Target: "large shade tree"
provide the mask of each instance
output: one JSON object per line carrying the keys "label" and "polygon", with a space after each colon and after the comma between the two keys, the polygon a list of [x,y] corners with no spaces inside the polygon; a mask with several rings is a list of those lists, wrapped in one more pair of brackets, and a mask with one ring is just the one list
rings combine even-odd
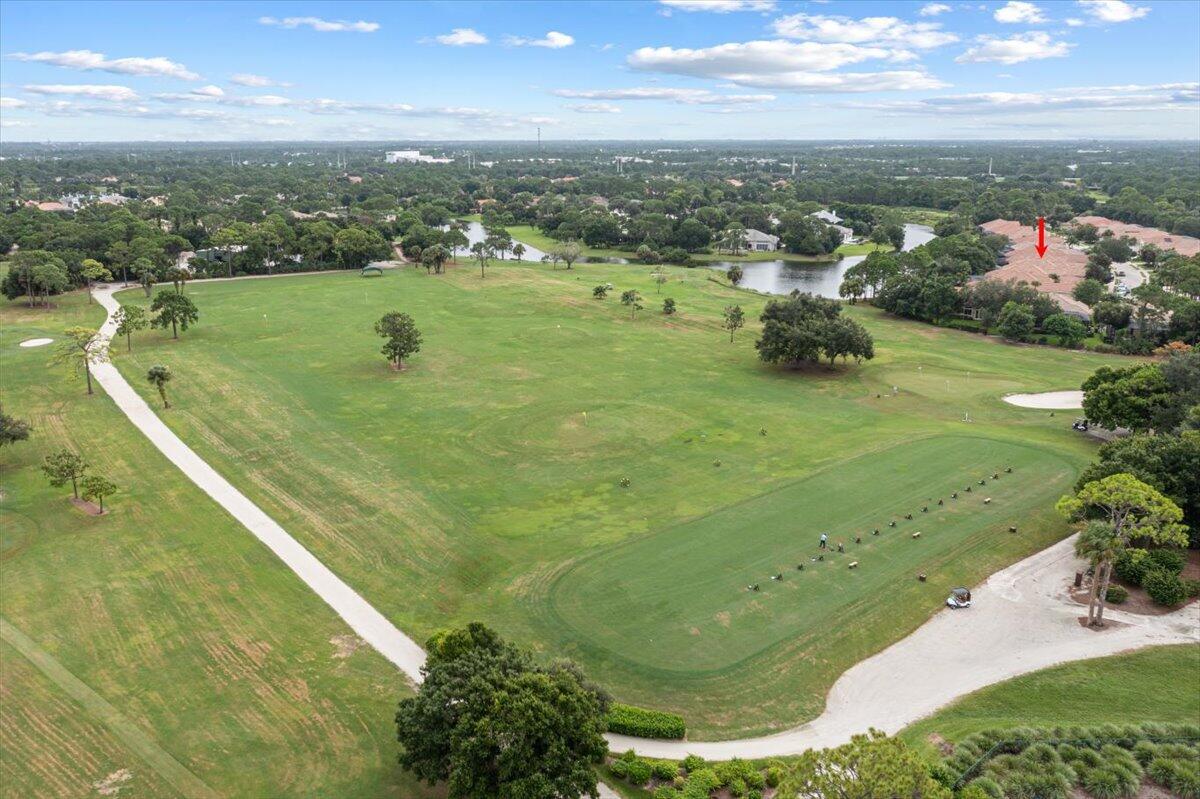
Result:
{"label": "large shade tree", "polygon": [[1181,522],[1183,514],[1176,504],[1157,490],[1130,474],[1117,473],[1086,484],[1074,494],[1062,497],[1056,506],[1060,513],[1074,521],[1091,521],[1077,540],[1077,554],[1090,560],[1094,568],[1088,610],[1088,626],[1102,626],[1107,591],[1114,563],[1134,539],[1165,546],[1185,546],[1187,542],[1186,528]]}
{"label": "large shade tree", "polygon": [[401,749],[400,764],[428,783],[444,782],[451,799],[568,799],[598,795],[593,767],[608,751],[603,735],[609,699],[601,690],[587,682],[577,667],[564,661],[545,666],[536,665],[528,653],[508,643],[482,624],[474,623],[464,628],[435,635],[427,644],[428,657],[423,670],[424,679],[416,696],[401,700],[395,720]]}
{"label": "large shade tree", "polygon": [[420,350],[422,337],[412,317],[406,313],[394,311],[386,314],[376,322],[374,329],[377,334],[385,339],[381,351],[389,360],[395,370],[404,369],[404,359]]}
{"label": "large shade tree", "polygon": [[190,325],[198,321],[199,315],[198,310],[189,296],[175,292],[165,291],[159,291],[154,297],[151,303],[151,310],[155,315],[150,322],[151,327],[165,329],[169,327],[172,331],[173,337],[177,339],[179,330],[186,331]]}

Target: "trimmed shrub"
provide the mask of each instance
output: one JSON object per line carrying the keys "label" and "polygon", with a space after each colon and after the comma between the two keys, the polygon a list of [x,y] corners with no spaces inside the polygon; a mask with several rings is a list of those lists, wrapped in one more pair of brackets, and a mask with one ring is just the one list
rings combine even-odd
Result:
{"label": "trimmed shrub", "polygon": [[1151,563],[1150,569],[1165,571],[1177,576],[1181,574],[1186,564],[1186,556],[1183,552],[1173,549],[1155,549],[1148,552],[1147,558]]}
{"label": "trimmed shrub", "polygon": [[653,795],[654,799],[679,799],[682,795],[680,791],[670,786],[666,786],[665,785],[657,788]]}
{"label": "trimmed shrub", "polygon": [[783,778],[783,770],[781,766],[769,766],[764,777],[765,785],[773,789],[778,787]]}
{"label": "trimmed shrub", "polygon": [[1143,586],[1153,601],[1157,604],[1170,607],[1181,603],[1186,597],[1186,590],[1183,583],[1177,575],[1162,571],[1154,571],[1147,574],[1143,581]]}
{"label": "trimmed shrub", "polygon": [[744,780],[740,778],[734,778],[728,785],[728,791],[732,797],[743,797],[747,791],[747,786]]}
{"label": "trimmed shrub", "polygon": [[671,739],[680,739],[684,737],[686,730],[683,718],[674,714],[618,703],[613,703],[610,707],[607,718],[608,731],[616,733],[648,738]]}
{"label": "trimmed shrub", "polygon": [[619,778],[627,778],[629,771],[629,764],[626,760],[616,759],[610,765],[610,769],[615,776]]}
{"label": "trimmed shrub", "polygon": [[640,758],[627,763],[627,779],[632,783],[636,785],[645,785],[650,779],[652,775],[652,770],[650,764]]}
{"label": "trimmed shrub", "polygon": [[[981,777],[969,784],[968,789],[974,788],[981,792],[987,797],[991,799],[1004,799],[1002,789],[996,781],[988,777]],[[965,791],[963,796],[966,796]]]}
{"label": "trimmed shrub", "polygon": [[682,765],[683,769],[689,774],[698,770],[705,766],[705,760],[700,756],[688,754],[683,760]]}
{"label": "trimmed shrub", "polygon": [[1200,579],[1184,579],[1183,583],[1187,597],[1192,598],[1200,597]]}
{"label": "trimmed shrub", "polygon": [[1145,549],[1129,548],[1114,562],[1114,573],[1119,580],[1127,585],[1140,586],[1149,564],[1148,553]]}
{"label": "trimmed shrub", "polygon": [[672,761],[658,760],[653,761],[649,761],[653,777],[659,780],[666,781],[671,781],[678,775],[679,769],[677,765]]}
{"label": "trimmed shrub", "polygon": [[1127,601],[1129,594],[1126,589],[1118,585],[1110,584],[1105,593],[1106,601],[1115,604],[1122,604]]}

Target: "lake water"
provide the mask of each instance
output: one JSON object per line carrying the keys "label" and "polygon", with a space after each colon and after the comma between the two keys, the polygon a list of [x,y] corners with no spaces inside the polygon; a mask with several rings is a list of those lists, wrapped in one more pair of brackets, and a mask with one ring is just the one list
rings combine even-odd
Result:
{"label": "lake water", "polygon": [[[834,299],[839,297],[838,290],[846,271],[866,258],[865,254],[845,257],[837,261],[820,263],[801,262],[782,259],[756,262],[738,262],[744,272],[740,286],[771,294],[787,295],[796,290]],[[903,251],[908,251],[935,238],[932,228],[923,225],[906,224]],[[713,262],[711,268],[727,270],[734,262]]]}
{"label": "lake water", "polygon": [[[744,271],[741,286],[765,293],[786,295],[797,289],[823,297],[838,298],[838,289],[845,271],[866,258],[863,254],[829,262],[813,263],[782,259],[756,262],[738,262]],[[903,251],[908,251],[935,238],[932,228],[923,225],[906,224]],[[485,240],[486,234],[481,222],[467,222],[465,232],[471,244]],[[540,261],[545,253],[527,244],[524,261]],[[581,262],[598,262],[629,263],[624,259],[609,259],[587,258]],[[707,264],[711,268],[727,270],[733,262],[718,261]]]}

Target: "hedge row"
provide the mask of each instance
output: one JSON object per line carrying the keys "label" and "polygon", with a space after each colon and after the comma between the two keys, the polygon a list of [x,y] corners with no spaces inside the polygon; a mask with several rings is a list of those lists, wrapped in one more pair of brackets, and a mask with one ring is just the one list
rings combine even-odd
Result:
{"label": "hedge row", "polygon": [[607,725],[610,732],[646,738],[671,739],[682,739],[686,733],[685,723],[682,717],[674,714],[614,702],[610,707],[607,718]]}

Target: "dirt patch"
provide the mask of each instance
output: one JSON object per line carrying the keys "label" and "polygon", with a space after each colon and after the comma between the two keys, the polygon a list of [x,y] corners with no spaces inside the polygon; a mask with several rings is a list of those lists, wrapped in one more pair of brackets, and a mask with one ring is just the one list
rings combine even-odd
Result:
{"label": "dirt patch", "polygon": [[1100,633],[1111,630],[1118,629],[1129,626],[1128,624],[1110,619],[1104,619],[1104,627],[1089,627],[1087,616],[1082,616],[1076,618],[1081,627]]}
{"label": "dirt patch", "polygon": [[332,656],[336,659],[344,659],[348,658],[365,645],[365,641],[357,636],[352,634],[345,634],[332,637],[329,642],[336,648]]}
{"label": "dirt patch", "polygon": [[93,787],[100,796],[116,796],[125,785],[133,776],[132,772],[128,769],[121,769],[110,774],[103,779],[93,783]]}
{"label": "dirt patch", "polygon": [[105,514],[109,511],[103,510],[96,504],[89,501],[77,498],[71,498],[71,502],[74,506],[88,515],[97,516]]}
{"label": "dirt patch", "polygon": [[954,745],[945,739],[940,735],[936,733],[931,733],[927,736],[927,740],[930,745],[936,748],[943,757],[950,757],[954,752]]}

